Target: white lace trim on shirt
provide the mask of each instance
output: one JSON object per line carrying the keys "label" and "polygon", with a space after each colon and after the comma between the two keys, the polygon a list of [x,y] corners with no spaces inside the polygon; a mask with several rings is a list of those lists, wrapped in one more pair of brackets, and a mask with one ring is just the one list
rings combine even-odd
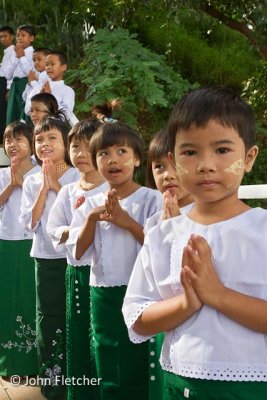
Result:
{"label": "white lace trim on shirt", "polygon": [[139,317],[143,312],[143,311],[151,305],[155,303],[155,301],[149,301],[147,302],[142,304],[138,304],[134,306],[134,311],[129,317],[125,319],[126,326],[128,327],[129,336],[130,340],[134,343],[141,343],[149,339],[155,335],[152,335],[145,336],[137,334],[134,330],[133,327],[135,323]]}
{"label": "white lace trim on shirt", "polygon": [[229,366],[225,366],[218,364],[213,363],[212,365],[202,364],[204,365],[190,363],[186,364],[186,363],[172,367],[169,361],[161,359],[161,364],[163,369],[178,375],[191,378],[212,380],[229,381],[267,381],[267,365],[257,366],[250,365],[244,366],[234,366],[236,365]]}

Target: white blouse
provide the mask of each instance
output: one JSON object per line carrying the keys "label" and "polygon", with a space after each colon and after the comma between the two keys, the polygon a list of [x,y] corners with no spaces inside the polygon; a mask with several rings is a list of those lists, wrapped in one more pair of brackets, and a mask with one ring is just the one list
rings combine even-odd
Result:
{"label": "white blouse", "polygon": [[[18,221],[20,212],[20,206],[22,194],[22,188],[16,186],[13,190],[10,196],[4,205],[0,208],[0,239],[5,240],[17,240],[32,239],[33,236],[32,232],[27,229],[24,224]],[[11,171],[10,167],[0,169],[0,192],[1,194],[10,182]],[[35,166],[23,176],[23,180],[36,173],[40,170],[40,166]]]}
{"label": "white blouse", "polygon": [[25,49],[24,50],[25,54],[23,57],[17,58],[16,55],[15,51],[11,53],[10,62],[8,67],[6,70],[6,79],[9,80],[15,77],[21,78],[26,77],[27,77],[30,70],[34,69],[33,62],[33,52],[34,50],[32,46],[30,46]]}
{"label": "white blouse", "polygon": [[[163,210],[161,210],[149,218],[147,220],[144,227],[144,233],[147,234],[147,232],[155,226],[160,222],[162,221],[162,216]],[[193,202],[189,204],[180,208],[180,213],[183,214],[189,212],[193,206]]]}
{"label": "white blouse", "polygon": [[[77,200],[81,197],[87,198],[88,197],[93,196],[100,192],[106,191],[108,189],[108,185],[106,182],[91,190],[87,191],[81,189],[77,186],[77,182],[68,184],[62,187],[57,196],[56,200],[51,209],[49,213],[47,227],[47,231],[50,236],[52,240],[53,245],[56,251],[61,251],[63,248],[66,253],[68,264],[76,266],[84,265],[84,259],[81,263],[73,257],[71,253],[68,252],[65,243],[59,244],[62,234],[64,230],[69,228],[74,214],[76,211],[75,207]],[[89,259],[87,263],[89,265]]]}
{"label": "white blouse", "polygon": [[[141,245],[129,231],[118,227],[114,224],[105,221],[97,222],[94,240],[93,244],[89,247],[80,261],[89,260],[91,265],[90,284],[94,286],[112,287],[117,286],[127,285],[138,253],[141,249]],[[141,187],[132,194],[126,198],[119,200],[121,207],[136,221],[144,227],[146,219],[158,211],[162,208],[162,196],[160,192],[145,187]],[[86,199],[86,202],[75,212],[70,230],[70,235],[66,245],[69,246],[69,250],[75,259],[77,237],[84,222],[90,210],[93,208],[104,205],[106,198],[106,193],[101,193]]]}
{"label": "white blouse", "polygon": [[[144,245],[136,261],[123,304],[123,312],[130,338],[134,343],[139,343],[151,338],[139,335],[133,330],[132,326],[144,310],[152,304],[181,294],[183,290],[180,280],[181,265],[183,250],[192,232],[205,238],[211,247],[214,262],[218,276],[225,286],[242,293],[262,299],[267,300],[267,211],[260,208],[255,208],[247,211],[240,215],[225,221],[205,226],[194,222],[186,214],[162,222],[148,232]],[[267,381],[267,335],[253,331],[239,324],[207,305],[203,307],[182,324],[173,330],[166,333],[161,356],[161,364],[164,370],[187,377],[213,380],[254,381]]]}
{"label": "white blouse", "polygon": [[[65,258],[66,254],[64,249],[58,252],[55,251],[51,239],[48,234],[46,228],[49,212],[56,199],[57,195],[53,190],[49,190],[42,216],[33,229],[31,228],[32,216],[32,207],[35,202],[42,183],[42,172],[40,172],[27,178],[23,185],[23,192],[21,206],[20,221],[24,223],[28,228],[34,232],[33,243],[30,255],[37,258],[52,259]],[[69,168],[59,179],[60,186],[79,180],[79,171],[73,168]]]}
{"label": "white blouse", "polygon": [[13,45],[11,45],[5,49],[4,52],[1,64],[0,71],[0,75],[1,77],[5,77],[7,80],[7,89],[11,89],[10,88],[12,82],[12,78],[8,77],[10,76],[9,69],[10,71],[10,64],[12,60],[15,56],[16,58],[15,49],[14,51],[15,46]]}
{"label": "white blouse", "polygon": [[[62,110],[66,116],[67,120],[69,120],[74,108],[75,100],[75,93],[73,89],[69,86],[64,83],[64,80],[57,81],[53,81],[50,79],[45,79],[49,82],[51,89],[51,93],[56,99],[58,103],[58,108]],[[43,82],[37,84],[34,89],[30,92],[27,98],[25,106],[25,112],[28,116],[30,114],[31,104],[31,98],[36,94],[40,92],[45,81],[41,81]]]}

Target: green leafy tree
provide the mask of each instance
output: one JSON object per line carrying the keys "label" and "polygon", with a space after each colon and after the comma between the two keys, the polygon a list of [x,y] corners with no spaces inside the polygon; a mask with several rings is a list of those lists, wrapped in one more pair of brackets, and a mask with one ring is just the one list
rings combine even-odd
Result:
{"label": "green leafy tree", "polygon": [[87,113],[92,105],[98,104],[114,98],[120,98],[124,104],[121,116],[127,123],[135,127],[139,125],[146,125],[146,129],[150,130],[145,119],[156,122],[151,124],[159,127],[166,114],[183,93],[193,86],[170,68],[166,65],[165,58],[143,47],[134,34],[129,34],[128,30],[120,29],[111,30],[105,29],[99,29],[91,42],[85,45],[84,50],[85,56],[80,63],[79,68],[68,72],[68,82],[76,82],[76,86],[81,87],[80,98],[76,111]]}

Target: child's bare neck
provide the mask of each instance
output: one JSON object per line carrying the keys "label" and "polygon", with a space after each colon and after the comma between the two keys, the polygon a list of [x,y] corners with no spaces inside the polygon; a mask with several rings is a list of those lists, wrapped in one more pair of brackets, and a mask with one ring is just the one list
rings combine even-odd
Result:
{"label": "child's bare neck", "polygon": [[188,214],[190,218],[196,222],[204,225],[208,225],[224,221],[235,217],[241,214],[249,209],[250,207],[236,197],[235,199],[228,199],[223,201],[202,203],[196,200],[192,209]]}
{"label": "child's bare neck", "polygon": [[23,174],[23,175],[33,168],[34,166],[30,157],[28,157],[21,159],[19,162],[19,167],[21,171]]}
{"label": "child's bare neck", "polygon": [[96,171],[92,171],[88,173],[81,173],[80,178],[78,183],[80,188],[81,188],[84,190],[90,190],[104,183],[105,181],[101,175]]}
{"label": "child's bare neck", "polygon": [[129,196],[135,192],[139,187],[140,189],[140,185],[135,182],[132,181],[132,182],[125,184],[121,185],[121,186],[118,185],[114,186],[112,185],[111,184],[110,189],[116,189],[116,195],[119,200],[123,199]]}
{"label": "child's bare neck", "polygon": [[180,208],[183,207],[184,207],[194,202],[194,200],[191,194],[189,194],[183,198],[178,200],[178,204]]}
{"label": "child's bare neck", "polygon": [[62,80],[64,81],[64,77],[62,76],[60,77],[59,77],[55,79],[51,79],[52,81],[53,82],[63,81]]}

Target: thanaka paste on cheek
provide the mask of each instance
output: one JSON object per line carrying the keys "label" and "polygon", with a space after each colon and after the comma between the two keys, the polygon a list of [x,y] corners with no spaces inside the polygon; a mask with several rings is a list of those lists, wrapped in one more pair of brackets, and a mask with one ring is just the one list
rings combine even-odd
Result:
{"label": "thanaka paste on cheek", "polygon": [[129,159],[128,161],[124,163],[124,165],[129,167],[130,168],[138,167],[140,165],[140,161],[137,159],[133,160],[135,159]]}
{"label": "thanaka paste on cheek", "polygon": [[228,167],[224,169],[225,172],[232,173],[235,175],[239,175],[243,173],[245,168],[245,165],[243,160],[241,158],[233,163]]}
{"label": "thanaka paste on cheek", "polygon": [[123,164],[124,165],[130,167],[134,167],[134,163],[133,159],[130,159]]}
{"label": "thanaka paste on cheek", "polygon": [[20,143],[19,142],[18,147],[23,150],[28,150],[29,149],[29,145],[28,145],[25,143]]}
{"label": "thanaka paste on cheek", "polygon": [[188,174],[188,170],[184,168],[179,164],[177,164],[179,163],[175,164],[175,169],[178,176],[185,175],[183,174]]}

